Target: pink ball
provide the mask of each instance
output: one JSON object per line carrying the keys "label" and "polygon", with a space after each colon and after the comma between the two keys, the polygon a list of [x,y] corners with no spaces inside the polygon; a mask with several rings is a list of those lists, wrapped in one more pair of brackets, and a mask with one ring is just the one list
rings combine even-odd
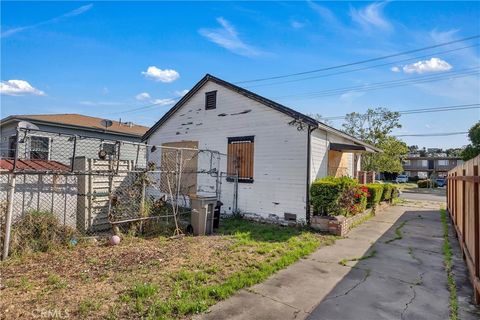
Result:
{"label": "pink ball", "polygon": [[110,243],[112,246],[117,245],[120,243],[120,239],[121,240],[119,236],[115,235],[113,235],[110,239]]}

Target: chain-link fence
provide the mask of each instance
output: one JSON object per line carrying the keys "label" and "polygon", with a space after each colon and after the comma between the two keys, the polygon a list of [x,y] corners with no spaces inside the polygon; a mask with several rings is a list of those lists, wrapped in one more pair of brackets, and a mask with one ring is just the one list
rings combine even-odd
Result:
{"label": "chain-link fence", "polygon": [[[2,233],[2,244],[8,242],[13,251],[35,250],[39,247],[48,246],[50,241],[57,240],[64,243],[75,243],[82,236],[116,232],[140,233],[145,235],[163,233],[174,235],[186,232],[190,221],[192,196],[205,196],[220,199],[222,180],[227,179],[226,166],[226,155],[210,150],[201,150],[186,142],[182,142],[158,146],[126,141],[114,141],[93,137],[53,133],[30,129],[18,128],[16,138],[9,141],[7,157],[0,159],[0,194]],[[27,239],[27,234],[37,239]]]}

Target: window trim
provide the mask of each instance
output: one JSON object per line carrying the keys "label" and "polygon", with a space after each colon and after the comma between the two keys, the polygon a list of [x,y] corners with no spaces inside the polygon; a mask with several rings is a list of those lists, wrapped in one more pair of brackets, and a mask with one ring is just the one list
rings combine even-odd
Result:
{"label": "window trim", "polygon": [[[217,90],[215,90],[213,91],[205,92],[205,110],[212,110],[216,109],[217,101]],[[214,107],[209,107],[208,104],[208,100],[209,96],[213,96],[214,100]]]}
{"label": "window trim", "polygon": [[[52,138],[53,137],[41,135],[35,134],[37,135],[30,135],[28,138],[28,148],[25,148],[25,153],[29,156],[26,158],[33,160],[45,160],[50,161],[51,154],[51,150]],[[48,146],[47,155],[47,159],[34,159],[31,157],[32,147],[32,138],[44,138],[48,139]],[[41,151],[44,152],[46,151]]]}
{"label": "window trim", "polygon": [[[7,141],[7,157],[5,158],[9,158],[11,159],[15,158],[15,152],[17,148],[17,134],[8,136]],[[12,144],[15,146],[15,149],[12,149]],[[11,139],[13,139],[12,143],[11,141]]]}
{"label": "window trim", "polygon": [[[254,134],[249,136],[228,137],[227,138],[227,149],[229,144],[236,142],[247,142],[254,143],[255,138]],[[252,183],[254,182],[254,178],[253,176],[250,178],[238,178],[238,183]],[[231,176],[229,176],[227,172],[227,176],[226,181],[229,182],[235,182],[235,178]],[[253,169],[252,176],[254,172],[254,166]],[[227,151],[227,157],[228,155],[228,149]],[[227,170],[228,172],[228,164],[227,166]],[[253,153],[253,157],[254,159],[254,155]]]}

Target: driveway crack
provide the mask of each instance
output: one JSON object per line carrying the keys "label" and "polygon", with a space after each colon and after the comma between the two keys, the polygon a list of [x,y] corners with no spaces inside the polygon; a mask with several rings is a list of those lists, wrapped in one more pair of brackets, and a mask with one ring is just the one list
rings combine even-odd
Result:
{"label": "driveway crack", "polygon": [[296,307],[282,301],[269,296],[256,291],[250,288],[245,289],[245,290],[256,295],[263,297],[276,302],[282,304],[295,310],[294,312],[295,318],[296,318],[299,312],[303,310],[299,309]]}
{"label": "driveway crack", "polygon": [[328,297],[324,299],[324,301],[329,300],[335,299],[340,297],[348,295],[351,292],[367,280],[367,279],[370,275],[370,269],[358,269],[364,271],[365,271],[364,277],[357,283],[349,289],[343,293],[332,297]]}
{"label": "driveway crack", "polygon": [[403,320],[406,313],[409,307],[414,301],[416,298],[417,294],[415,288],[417,285],[421,285],[425,272],[422,272],[419,277],[419,279],[416,283],[411,285],[410,287],[412,290],[413,294],[410,300],[406,303],[404,308],[401,314],[401,319]]}

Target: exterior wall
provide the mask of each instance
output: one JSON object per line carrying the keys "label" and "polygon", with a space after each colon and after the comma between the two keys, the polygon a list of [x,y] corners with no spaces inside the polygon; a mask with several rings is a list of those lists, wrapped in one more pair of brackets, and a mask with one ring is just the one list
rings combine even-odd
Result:
{"label": "exterior wall", "polygon": [[310,176],[312,182],[317,179],[327,176],[328,172],[328,155],[329,143],[327,139],[327,135],[326,131],[320,130],[314,130],[311,135],[311,162],[310,167],[311,171]]}
{"label": "exterior wall", "polygon": [[[148,144],[161,145],[168,142],[197,141],[199,149],[215,150],[227,154],[227,137],[254,136],[254,183],[238,183],[238,207],[241,212],[255,214],[264,218],[283,219],[285,213],[297,214],[297,221],[305,220],[306,202],[307,160],[307,130],[299,131],[296,126],[288,125],[292,118],[215,83],[209,81],[169,119],[152,134],[148,140]],[[222,179],[221,191],[222,211],[229,213],[233,210],[234,183]],[[217,107],[212,110],[205,110],[205,92],[217,90]],[[226,172],[227,159],[223,156],[220,167],[220,172]],[[209,187],[202,186],[201,175],[197,182],[197,189]],[[153,156],[149,160],[158,162],[161,157]]]}
{"label": "exterior wall", "polygon": [[[431,175],[438,176],[446,176],[448,171],[463,162],[459,158],[439,157],[410,157],[405,159],[403,164],[403,168],[407,175],[412,176],[410,177],[418,176],[421,178],[426,178]],[[431,165],[433,160],[433,166]],[[448,160],[448,164],[446,163]]]}
{"label": "exterior wall", "polygon": [[[329,175],[329,168],[328,151],[330,147],[330,142],[337,143],[343,143],[350,144],[352,142],[344,138],[320,129],[312,131],[311,140],[311,155],[310,164],[311,174],[310,174],[312,183],[316,179]],[[360,171],[360,161],[355,164],[354,158],[354,154],[350,152],[346,152],[342,154],[342,163],[344,163],[347,168],[347,175],[354,178],[355,166],[357,167],[356,172]]]}
{"label": "exterior wall", "polygon": [[9,137],[15,135],[16,133],[16,123],[10,123],[12,124],[2,125],[0,127],[0,156],[5,158],[8,154],[9,144]]}
{"label": "exterior wall", "polygon": [[[58,134],[72,134],[80,136],[87,136],[93,138],[77,139],[76,156],[84,156],[88,158],[98,158],[98,153],[101,148],[102,140],[108,143],[113,143],[117,140],[132,142],[140,142],[140,138],[132,138],[109,133],[94,132],[86,130],[82,130],[52,126],[42,125],[37,125],[40,129],[48,132],[37,131],[30,131],[27,136],[40,136],[50,138],[50,145],[49,160],[53,160],[61,162],[65,164],[70,164],[70,160],[73,155],[74,142],[69,140],[70,136],[63,136]],[[16,127],[18,122],[13,122],[0,127],[1,140],[0,149],[0,157],[8,157],[8,143],[9,137],[16,134]],[[123,160],[136,160],[138,146],[127,143],[120,146],[120,158]],[[28,146],[28,140],[24,143],[19,143],[19,158],[29,159]],[[144,154],[139,160],[140,163],[145,163],[145,158],[146,152],[143,147],[140,155]]]}

